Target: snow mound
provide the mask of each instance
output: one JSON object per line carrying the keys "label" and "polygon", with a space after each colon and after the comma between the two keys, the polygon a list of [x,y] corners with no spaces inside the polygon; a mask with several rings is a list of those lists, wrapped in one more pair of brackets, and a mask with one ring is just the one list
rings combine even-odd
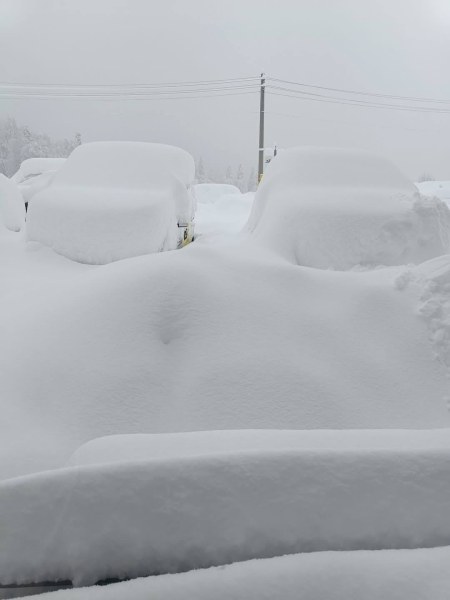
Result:
{"label": "snow mound", "polygon": [[[199,202],[196,217],[196,229],[200,235],[205,235],[216,240],[222,235],[227,236],[235,235],[242,231],[248,219],[254,198],[254,193],[249,193],[243,194],[239,193],[228,194],[218,197],[212,202]],[[228,238],[227,243],[231,240]]]}
{"label": "snow mound", "polygon": [[25,212],[21,195],[19,190],[16,184],[8,178],[2,174],[0,174],[0,226],[3,225],[8,229],[12,231],[18,232],[24,227],[25,219]]}
{"label": "snow mound", "polygon": [[241,192],[236,186],[228,184],[195,184],[194,189],[195,195],[199,203],[206,204],[214,203],[224,196],[240,196]]}
{"label": "snow mound", "polygon": [[421,197],[414,186],[387,160],[362,151],[340,149],[306,148],[288,149],[271,162],[256,195],[248,227],[257,241],[275,250],[293,263],[317,268],[344,270],[357,266],[397,265],[421,262],[448,252],[450,247],[450,212],[447,206],[437,199]]}
{"label": "snow mound", "polygon": [[76,589],[42,595],[41,600],[147,600],[295,600],[406,600],[442,600],[448,597],[450,586],[450,547],[432,549],[337,552],[326,552],[292,555],[259,560],[252,560],[209,569],[157,576],[88,589]]}
{"label": "snow mound", "polygon": [[98,142],[82,145],[76,148],[64,165],[55,175],[50,185],[35,196],[30,208],[27,220],[27,240],[41,242],[63,255],[77,261],[92,264],[103,264],[125,258],[176,248],[180,243],[180,230],[178,223],[191,223],[196,205],[189,189],[195,174],[194,162],[191,156],[179,148],[158,144],[127,142]]}
{"label": "snow mound", "polygon": [[249,451],[264,452],[278,450],[329,450],[329,449],[358,451],[365,450],[413,450],[450,449],[450,443],[447,429],[437,430],[279,430],[260,429],[262,430],[226,430],[176,433],[112,435],[91,440],[76,450],[67,462],[66,466],[83,466],[97,464],[121,463],[159,459],[170,459],[240,453]]}
{"label": "snow mound", "polygon": [[23,161],[19,169],[11,178],[18,186],[23,198],[24,203],[28,203],[35,194],[44,189],[50,184],[55,174],[62,166],[66,160],[65,158],[31,158]]}
{"label": "snow mound", "polygon": [[426,181],[424,182],[420,182],[415,184],[418,189],[422,195],[433,197],[436,197],[450,204],[450,181]]}
{"label": "snow mound", "polygon": [[423,437],[416,442],[412,431],[390,449],[383,449],[384,431],[374,446],[366,441],[361,449],[345,449],[345,431],[337,443],[319,441],[301,449],[262,451],[236,451],[232,453],[66,468],[0,482],[0,522],[2,534],[0,549],[1,584],[64,580],[83,586],[108,577],[122,578],[181,571],[255,558],[264,558],[300,552],[335,550],[366,550],[429,547],[450,545],[450,523],[448,517],[448,499],[450,492],[450,444],[442,441],[425,449]]}
{"label": "snow mound", "polygon": [[54,173],[62,167],[66,161],[66,158],[52,158],[44,157],[46,158],[37,157],[27,159],[22,162],[18,171],[10,178],[17,184],[24,183],[29,178],[38,176],[44,173],[50,172]]}
{"label": "snow mound", "polygon": [[[445,366],[450,367],[450,253],[425,262],[413,269],[408,270],[397,278],[395,283],[398,289],[405,289],[413,282],[418,286],[420,295],[419,304],[417,309],[418,313],[428,326],[429,334],[429,339],[435,351],[435,355]],[[450,410],[450,391],[446,399]]]}

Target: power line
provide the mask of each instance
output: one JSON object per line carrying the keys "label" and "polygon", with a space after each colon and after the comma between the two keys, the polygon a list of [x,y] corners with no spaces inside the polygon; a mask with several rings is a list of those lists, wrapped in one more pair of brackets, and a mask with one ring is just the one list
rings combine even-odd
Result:
{"label": "power line", "polygon": [[[412,112],[417,112],[439,114],[450,114],[450,109],[438,108],[430,107],[389,104],[346,98],[341,98],[311,93],[304,93],[289,89],[273,86],[266,86],[267,91],[271,95],[289,97],[305,101],[312,101],[339,105],[356,106],[370,108],[376,108]],[[280,90],[275,92],[270,91],[271,89]]]}
{"label": "power line", "polygon": [[72,84],[50,83],[35,83],[13,82],[0,82],[0,88],[3,87],[23,89],[39,89],[48,88],[52,89],[73,90],[82,89],[91,90],[102,89],[114,91],[116,90],[147,89],[151,89],[177,87],[216,86],[238,84],[248,82],[256,82],[260,79],[257,77],[246,77],[244,78],[235,78],[225,79],[205,80],[189,81],[150,83],[94,84]]}
{"label": "power line", "polygon": [[446,104],[450,104],[450,100],[439,99],[422,97],[394,95],[345,89],[309,84],[268,77],[269,80],[286,84],[322,90],[342,93],[349,94],[362,95],[374,97],[400,100],[404,100],[416,102],[441,103]]}
{"label": "power line", "polygon": [[258,92],[258,87],[252,91],[235,92],[180,96],[167,96],[163,97],[157,96],[129,94],[127,95],[111,95],[107,96],[97,95],[77,95],[73,94],[67,95],[53,95],[37,94],[33,95],[17,94],[12,93],[4,94],[0,91],[0,99],[12,99],[16,100],[23,99],[47,99],[51,100],[58,99],[72,99],[76,100],[81,99],[86,99],[106,101],[129,100],[178,100],[197,99],[247,95],[251,95]]}

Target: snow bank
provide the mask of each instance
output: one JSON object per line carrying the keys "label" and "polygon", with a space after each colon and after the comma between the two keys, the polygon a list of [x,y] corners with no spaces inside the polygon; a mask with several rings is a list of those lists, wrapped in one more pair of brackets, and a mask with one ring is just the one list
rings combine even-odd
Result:
{"label": "snow bank", "polygon": [[204,204],[214,203],[223,197],[233,195],[238,196],[242,194],[236,186],[228,184],[196,184],[194,187],[194,192],[198,202]]}
{"label": "snow bank", "polygon": [[194,162],[189,154],[178,148],[157,144],[122,142],[100,142],[81,145],[76,148],[62,168],[55,175],[50,186],[36,195],[30,208],[27,221],[27,240],[41,242],[63,255],[76,261],[93,264],[102,264],[126,258],[175,248],[180,244],[178,222],[190,222],[195,210],[194,199],[188,189],[194,178]]}
{"label": "snow bank", "polygon": [[440,200],[421,197],[412,183],[405,179],[397,169],[386,160],[361,151],[304,147],[287,150],[271,162],[257,192],[248,228],[259,242],[275,250],[296,264],[319,268],[344,270],[359,265],[370,266],[418,263],[448,252],[450,247],[450,210]]}
{"label": "snow bank", "polygon": [[427,324],[417,312],[421,289],[409,285],[402,293],[393,284],[405,267],[357,272],[335,272],[297,267],[242,238],[240,242],[216,247],[213,243],[191,244],[181,252],[165,252],[94,268],[62,259],[42,246],[23,248],[9,265],[4,250],[0,273],[9,293],[0,295],[0,322],[3,342],[0,346],[0,413],[10,417],[0,419],[0,478],[62,465],[80,444],[101,436],[122,433],[150,433],[229,429],[450,428],[448,368],[434,358]]}
{"label": "snow bank", "polygon": [[[448,367],[450,367],[450,253],[425,262],[413,269],[408,269],[397,277],[395,284],[401,291],[412,284],[419,289],[420,298],[417,309],[418,313],[427,325],[429,332],[429,339],[435,351],[435,357]],[[450,390],[446,399],[450,409]]]}
{"label": "snow bank", "polygon": [[415,450],[450,449],[449,430],[309,430],[262,430],[227,430],[179,433],[111,435],[92,440],[78,448],[69,459],[66,466],[79,466],[97,464],[122,463],[158,459],[171,459],[252,451],[263,452],[277,450],[359,450]]}
{"label": "snow bank", "polygon": [[390,600],[443,600],[448,597],[450,588],[450,547],[429,549],[384,551],[326,552],[285,556],[268,559],[247,561],[221,567],[142,579],[94,588],[69,590],[41,596],[42,600],[147,600],[279,600]]}
{"label": "snow bank", "polygon": [[386,450],[371,448],[347,450],[331,446],[327,449],[311,449],[246,452],[185,458],[152,460],[121,464],[73,467],[0,482],[0,523],[2,534],[0,549],[0,571],[3,584],[69,579],[77,585],[91,584],[100,579],[111,577],[121,578],[187,570],[255,558],[264,558],[297,552],[429,547],[450,545],[450,528],[448,500],[450,493],[450,446],[417,450],[405,440],[404,448]]}
{"label": "snow bank", "polygon": [[426,181],[424,182],[420,182],[415,184],[419,190],[421,194],[426,196],[435,197],[447,202],[447,204],[450,203],[450,181]]}
{"label": "snow bank", "polygon": [[1,173],[0,175],[0,228],[2,224],[8,229],[12,231],[19,231],[23,228],[25,220],[25,212],[20,192],[15,183]]}

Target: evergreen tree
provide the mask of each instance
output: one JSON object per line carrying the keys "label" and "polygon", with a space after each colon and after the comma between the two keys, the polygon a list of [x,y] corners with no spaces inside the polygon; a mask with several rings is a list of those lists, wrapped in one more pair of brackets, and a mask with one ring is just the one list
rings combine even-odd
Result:
{"label": "evergreen tree", "polygon": [[233,179],[231,166],[228,166],[226,170],[225,177],[225,183],[230,185],[234,184],[234,180]]}

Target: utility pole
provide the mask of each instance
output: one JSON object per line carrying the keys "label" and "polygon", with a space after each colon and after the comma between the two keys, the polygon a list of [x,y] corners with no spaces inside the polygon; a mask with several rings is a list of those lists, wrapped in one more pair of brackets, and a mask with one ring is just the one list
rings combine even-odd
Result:
{"label": "utility pole", "polygon": [[265,74],[261,73],[260,101],[260,113],[259,136],[259,151],[258,174],[258,182],[259,184],[263,176],[264,168],[264,128],[265,106]]}

